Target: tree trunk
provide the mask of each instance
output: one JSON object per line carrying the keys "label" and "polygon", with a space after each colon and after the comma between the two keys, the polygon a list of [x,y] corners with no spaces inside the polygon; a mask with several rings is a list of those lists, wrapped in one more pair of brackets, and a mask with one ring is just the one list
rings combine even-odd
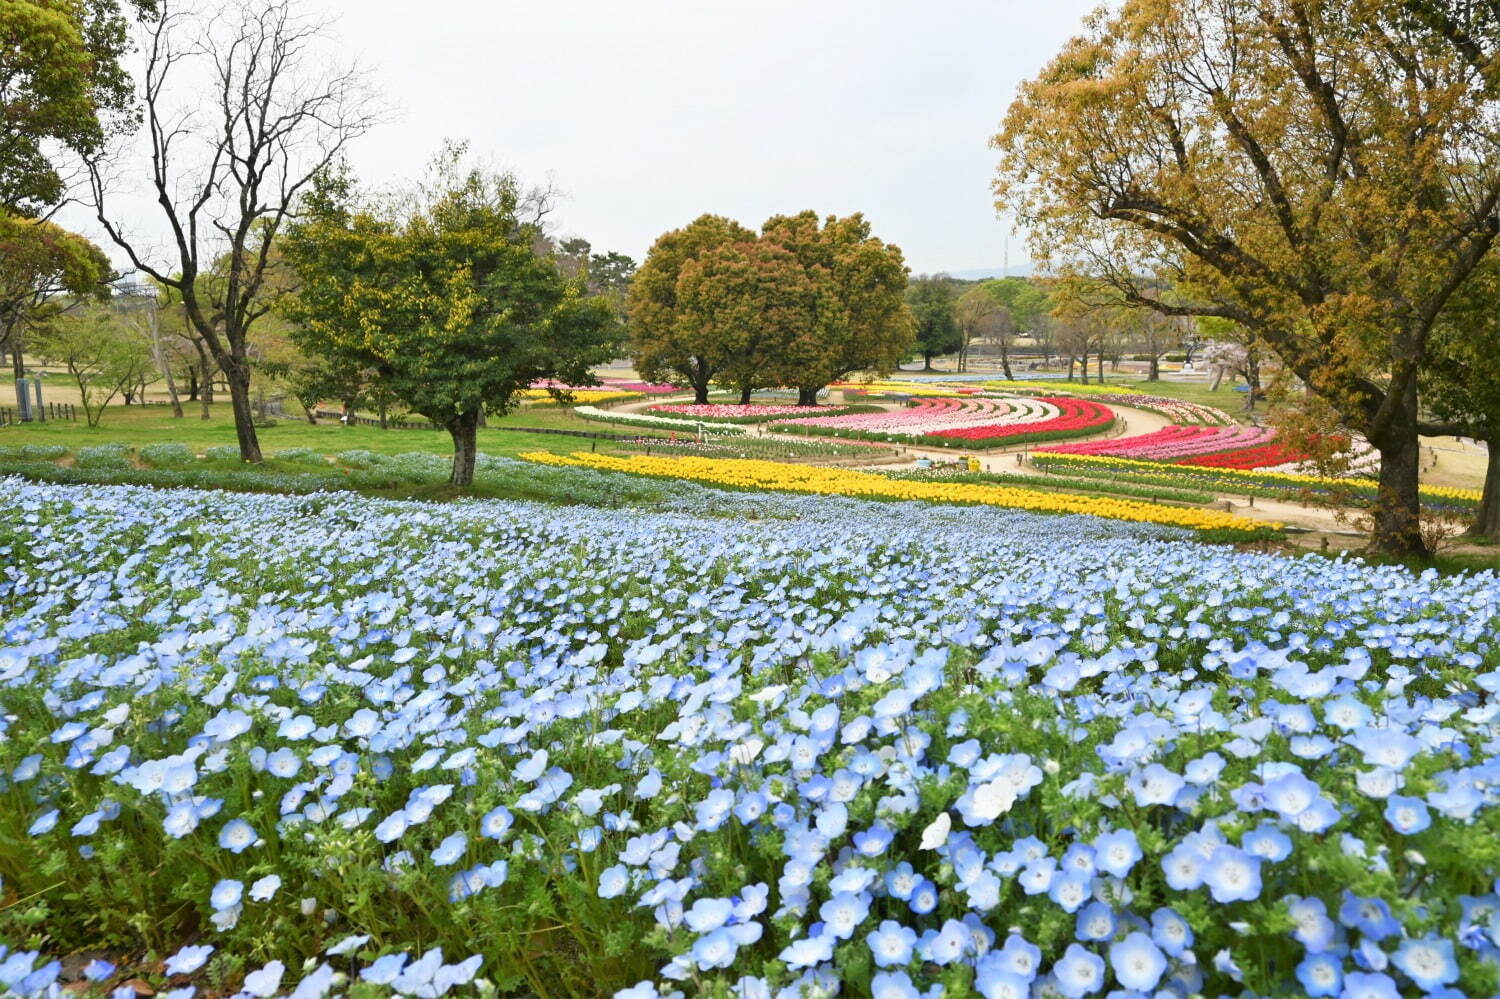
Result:
{"label": "tree trunk", "polygon": [[1424,557],[1429,553],[1421,534],[1419,489],[1420,445],[1415,416],[1415,383],[1407,391],[1412,401],[1378,440],[1370,440],[1381,456],[1377,498],[1373,512],[1374,525],[1370,549],[1384,554]]}
{"label": "tree trunk", "polygon": [[709,401],[709,397],[708,384],[705,382],[694,386],[694,404],[699,405],[707,405]]}
{"label": "tree trunk", "polygon": [[1492,440],[1486,442],[1489,453],[1481,502],[1472,525],[1466,533],[1471,537],[1500,541],[1500,462],[1496,456],[1497,444]]}
{"label": "tree trunk", "polygon": [[1209,391],[1217,391],[1222,382],[1224,371],[1223,366],[1215,365],[1213,372],[1212,380],[1208,388]]}
{"label": "tree trunk", "polygon": [[933,370],[932,365],[932,354],[925,353],[923,354],[924,362],[924,366],[922,370],[927,371]]}
{"label": "tree trunk", "polygon": [[200,387],[201,419],[206,420],[211,419],[211,409],[214,399],[212,362],[205,352],[200,350],[199,379]]}
{"label": "tree trunk", "polygon": [[1008,337],[1001,335],[1000,342],[1000,354],[1003,373],[1006,380],[1014,380],[1008,353]]}
{"label": "tree trunk", "polygon": [[449,484],[463,489],[473,484],[476,457],[478,414],[477,409],[454,416],[446,425],[454,442],[454,453],[452,471]]}
{"label": "tree trunk", "polygon": [[743,406],[750,405],[752,390],[748,384],[741,387],[740,399],[739,404]]}
{"label": "tree trunk", "polygon": [[1105,358],[1102,351],[1097,355],[1097,380],[1100,385],[1104,384],[1105,380]]}
{"label": "tree trunk", "polygon": [[225,373],[229,386],[238,443],[242,462],[261,463],[262,455],[255,429],[250,390],[250,370],[244,363],[235,361]]}
{"label": "tree trunk", "polygon": [[188,365],[188,401],[198,401],[199,393],[199,385],[198,370],[197,365]]}
{"label": "tree trunk", "polygon": [[154,299],[150,316],[150,324],[154,359],[164,379],[173,413],[174,419],[183,419],[184,412],[170,365],[166,359],[161,342],[157,309]]}
{"label": "tree trunk", "polygon": [[1089,384],[1089,371],[1088,367],[1089,353],[1086,349],[1082,354],[1080,362],[1080,378],[1081,384],[1085,385]]}
{"label": "tree trunk", "polygon": [[1154,382],[1160,380],[1160,373],[1159,358],[1154,355],[1150,359],[1147,382]]}
{"label": "tree trunk", "polygon": [[798,386],[798,398],[797,405],[802,406],[813,406],[817,405],[817,396],[821,386],[809,387]]}
{"label": "tree trunk", "polygon": [[383,398],[377,405],[377,409],[379,425],[382,430],[388,429],[388,408]]}
{"label": "tree trunk", "polygon": [[1074,368],[1076,361],[1076,356],[1070,355],[1068,359],[1067,381],[1071,383],[1074,379]]}
{"label": "tree trunk", "polygon": [[306,418],[309,424],[313,425],[317,425],[317,421],[315,408],[304,405],[303,407]]}

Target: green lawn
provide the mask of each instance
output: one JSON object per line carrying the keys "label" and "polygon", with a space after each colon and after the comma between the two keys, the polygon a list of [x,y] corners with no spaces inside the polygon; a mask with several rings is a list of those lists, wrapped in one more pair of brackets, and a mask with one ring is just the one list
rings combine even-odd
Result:
{"label": "green lawn", "polygon": [[[109,406],[99,427],[89,428],[83,421],[34,423],[0,427],[0,447],[35,443],[63,445],[71,449],[116,442],[134,447],[155,443],[182,443],[199,452],[213,445],[235,444],[236,438],[228,401],[214,405],[211,420],[201,420],[197,402],[187,407],[184,419],[174,419],[168,406]],[[301,420],[278,418],[274,426],[257,429],[263,451],[269,456],[282,449],[305,447],[329,456],[349,449],[363,449],[383,454],[418,452],[452,454],[450,434],[440,430],[382,430],[377,427],[344,426],[335,421],[321,421],[316,426]],[[480,452],[506,456],[537,449],[562,450],[587,449],[592,442],[601,451],[623,453],[626,449],[612,441],[529,433],[514,428],[563,429],[648,436],[666,436],[654,429],[618,427],[584,421],[563,407],[526,407],[505,417],[492,420],[477,432]]]}

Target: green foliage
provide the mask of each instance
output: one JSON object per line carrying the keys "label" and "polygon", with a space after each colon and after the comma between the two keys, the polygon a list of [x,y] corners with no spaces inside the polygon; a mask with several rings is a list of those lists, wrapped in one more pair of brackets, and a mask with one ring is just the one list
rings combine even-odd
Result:
{"label": "green foliage", "polygon": [[208,462],[227,463],[232,462],[236,463],[240,462],[240,451],[237,445],[216,445],[206,449],[204,457]]}
{"label": "green foliage", "polygon": [[472,478],[474,433],[482,410],[503,414],[518,402],[519,392],[538,380],[554,379],[567,384],[592,384],[590,367],[614,356],[616,332],[607,305],[586,295],[582,281],[564,279],[552,260],[533,252],[539,224],[528,213],[515,177],[460,167],[461,148],[453,148],[438,159],[430,185],[412,202],[398,206],[360,205],[346,180],[326,177],[308,201],[303,219],[289,230],[282,247],[299,280],[301,289],[286,311],[299,326],[294,338],[304,350],[344,368],[362,368],[411,410],[448,429],[455,439],[454,483],[463,486]]}
{"label": "green foliage", "polygon": [[[6,0],[0,7],[0,40],[4,53],[4,72],[0,74],[0,210],[34,215],[56,204],[63,197],[65,185],[54,162],[59,146],[76,154],[94,153],[102,145],[113,119],[126,115],[132,96],[131,80],[118,61],[129,48],[128,25],[116,0]],[[155,4],[137,3],[144,11]]]}
{"label": "green foliage", "polygon": [[663,234],[653,245],[631,283],[627,299],[627,310],[632,360],[639,374],[647,380],[677,381],[693,386],[698,402],[706,402],[709,384],[724,366],[726,358],[721,346],[702,330],[683,320],[679,313],[679,281],[686,266],[716,250],[733,244],[754,242],[757,234],[728,218],[705,214],[683,228]]}
{"label": "green foliage", "polygon": [[818,310],[812,322],[788,332],[788,341],[777,353],[762,360],[772,368],[774,381],[799,388],[803,402],[810,402],[823,386],[858,370],[884,377],[900,363],[915,339],[916,320],[904,302],[907,270],[901,250],[874,237],[868,221],[859,213],[843,218],[829,216],[821,226],[815,212],[806,211],[793,216],[774,216],[762,226],[762,240],[773,242],[794,254],[818,289]]}
{"label": "green foliage", "polygon": [[962,344],[960,331],[955,316],[957,292],[951,280],[945,275],[923,276],[913,279],[906,293],[907,304],[915,318],[915,351],[930,365],[931,358],[958,350]]}
{"label": "green foliage", "polygon": [[32,348],[42,359],[63,365],[76,385],[88,426],[97,426],[108,403],[121,391],[144,380],[153,367],[151,346],[142,330],[131,324],[118,313],[103,306],[57,315],[38,331]]}

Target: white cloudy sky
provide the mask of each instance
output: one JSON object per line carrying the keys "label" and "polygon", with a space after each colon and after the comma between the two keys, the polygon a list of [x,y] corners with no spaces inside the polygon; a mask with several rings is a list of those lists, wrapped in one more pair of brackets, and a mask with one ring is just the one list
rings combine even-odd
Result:
{"label": "white cloudy sky", "polygon": [[[1097,0],[758,0],[734,3],[698,0],[300,0],[332,13],[342,50],[360,60],[395,107],[394,117],[354,148],[353,163],[360,176],[382,186],[416,175],[445,138],[466,138],[476,153],[531,180],[550,178],[566,194],[558,214],[561,230],[640,259],[656,236],[707,211],[729,215],[755,227],[771,214],[814,208],[821,214],[864,211],[881,237],[901,245],[914,272],[1000,267],[1011,225],[997,218],[988,188],[997,156],[987,145],[1019,82],[1035,74],[1076,28]],[[1010,263],[1025,259],[1022,239],[1010,237]]]}

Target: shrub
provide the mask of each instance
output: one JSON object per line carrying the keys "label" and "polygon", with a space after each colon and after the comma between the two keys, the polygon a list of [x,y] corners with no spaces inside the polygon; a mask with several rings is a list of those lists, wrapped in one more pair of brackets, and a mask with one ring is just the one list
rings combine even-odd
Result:
{"label": "shrub", "polygon": [[295,464],[326,465],[327,463],[324,457],[310,448],[304,447],[296,447],[277,451],[271,456],[276,460]]}
{"label": "shrub", "polygon": [[75,455],[75,465],[80,468],[101,469],[122,469],[132,467],[125,456],[126,448],[122,444],[111,443],[82,448]]}
{"label": "shrub", "polygon": [[182,443],[159,443],[145,446],[139,451],[142,461],[154,467],[181,467],[195,463],[196,457],[192,450]]}
{"label": "shrub", "polygon": [[205,458],[208,461],[217,463],[240,462],[240,448],[236,445],[216,445],[208,448],[205,452]]}

